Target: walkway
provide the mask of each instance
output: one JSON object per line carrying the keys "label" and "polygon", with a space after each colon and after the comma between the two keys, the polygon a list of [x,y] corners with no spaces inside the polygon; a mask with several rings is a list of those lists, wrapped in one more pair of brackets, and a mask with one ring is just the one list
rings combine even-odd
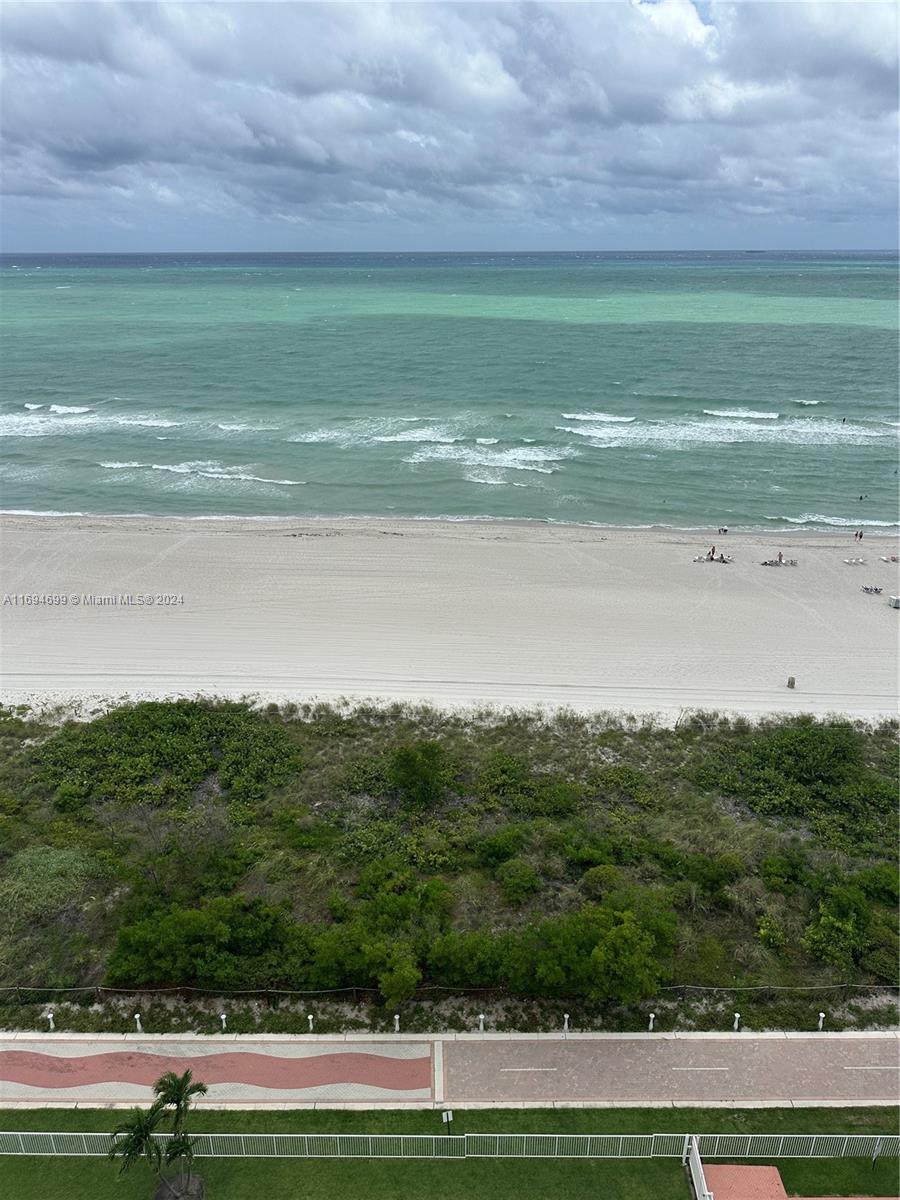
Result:
{"label": "walkway", "polygon": [[293,1036],[99,1035],[0,1033],[0,1105],[125,1106],[148,1101],[154,1080],[166,1070],[190,1070],[210,1086],[206,1105],[218,1107],[367,1107],[628,1106],[869,1105],[896,1103],[898,1088],[898,1033],[841,1034],[475,1035],[373,1037],[361,1034],[330,1037]]}

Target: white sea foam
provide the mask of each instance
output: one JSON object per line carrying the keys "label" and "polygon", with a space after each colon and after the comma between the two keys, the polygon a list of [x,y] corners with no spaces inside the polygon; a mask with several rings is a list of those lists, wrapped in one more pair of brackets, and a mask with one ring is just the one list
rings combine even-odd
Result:
{"label": "white sea foam", "polygon": [[494,438],[476,438],[476,443],[482,445],[493,445],[498,443],[500,439]]}
{"label": "white sea foam", "polygon": [[217,423],[217,428],[224,432],[261,432],[276,431],[281,427],[273,425],[256,425],[244,423]]}
{"label": "white sea foam", "polygon": [[63,421],[46,413],[27,412],[25,413],[8,413],[0,416],[0,436],[30,438],[63,435],[72,435],[96,424],[96,419],[93,414],[83,415],[70,415]]}
{"label": "white sea foam", "polygon": [[87,515],[80,511],[44,510],[18,509],[2,509],[0,511],[5,515],[16,515],[46,517],[81,517]]}
{"label": "white sea foam", "polygon": [[228,467],[216,461],[191,461],[174,464],[145,463],[137,461],[104,461],[99,464],[102,468],[114,470],[148,470],[172,473],[177,475],[240,482],[253,482],[276,485],[291,486],[302,486],[307,481],[257,476],[243,467]]}
{"label": "white sea foam", "polygon": [[715,410],[702,410],[705,415],[724,418],[753,419],[767,419],[774,420],[779,418],[780,413],[776,413],[737,408],[739,409]]}
{"label": "white sea foam", "polygon": [[633,416],[622,416],[610,414],[603,412],[565,413],[561,414],[564,419],[571,420],[586,421],[604,423],[631,423],[637,419]]}
{"label": "white sea foam", "polygon": [[796,404],[802,406],[814,406],[818,405],[823,402],[818,400],[802,399],[797,399],[792,402]]}
{"label": "white sea foam", "polygon": [[468,482],[489,486],[509,486],[521,488],[532,486],[527,483],[508,479],[503,469],[491,468],[475,469],[465,472],[463,477]]}
{"label": "white sea foam", "polygon": [[408,428],[426,418],[386,417],[382,418],[362,418],[337,427],[325,427],[291,436],[289,442],[307,444],[333,444],[345,449],[377,443],[404,442],[423,442],[450,443],[460,440],[463,427],[467,421],[463,418],[456,419],[452,424],[431,425],[418,428]]}
{"label": "white sea foam", "polygon": [[12,437],[48,437],[77,434],[88,430],[106,432],[124,427],[171,428],[179,427],[182,423],[151,415],[126,416],[105,412],[97,412],[88,407],[51,405],[47,412],[36,411],[40,406],[31,406],[25,413],[11,413],[0,416],[0,435]]}
{"label": "white sea foam", "polygon": [[445,428],[425,426],[417,428],[408,429],[392,434],[376,435],[372,440],[376,442],[391,443],[396,442],[400,443],[411,442],[446,443],[453,443],[462,439],[452,435]]}
{"label": "white sea foam", "polygon": [[23,407],[29,411],[35,411],[45,407],[41,404],[29,403],[25,403]]}
{"label": "white sea foam", "polygon": [[892,528],[900,526],[900,522],[895,522],[873,519],[849,518],[810,513],[806,513],[798,517],[776,516],[767,516],[766,520],[779,521],[784,521],[790,524],[801,525],[826,525],[840,527],[858,528],[863,527]]}
{"label": "white sea foam", "polygon": [[179,427],[182,423],[163,418],[151,416],[137,416],[133,417],[119,416],[115,416],[110,419],[114,425],[131,426],[154,428],[170,428]]}
{"label": "white sea foam", "polygon": [[710,446],[740,443],[755,443],[797,445],[866,445],[877,439],[885,443],[893,436],[882,426],[843,423],[832,419],[812,419],[794,418],[774,423],[732,419],[667,421],[649,421],[627,426],[615,427],[600,424],[556,427],[558,431],[573,434],[599,449],[630,447],[682,449],[702,445]]}
{"label": "white sea foam", "polygon": [[431,461],[446,461],[459,463],[463,466],[533,471],[548,475],[561,468],[555,465],[578,453],[572,447],[529,447],[513,448],[497,451],[469,446],[459,446],[447,447],[433,446],[422,448],[403,461],[410,464],[418,464]]}

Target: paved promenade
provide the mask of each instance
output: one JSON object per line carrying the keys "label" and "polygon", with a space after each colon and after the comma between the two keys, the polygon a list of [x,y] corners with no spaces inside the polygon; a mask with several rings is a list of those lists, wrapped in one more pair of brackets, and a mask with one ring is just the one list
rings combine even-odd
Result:
{"label": "paved promenade", "polygon": [[144,1103],[152,1097],[152,1084],[165,1070],[190,1070],[210,1087],[203,1107],[444,1107],[871,1105],[898,1102],[898,1033],[815,1034],[471,1035],[374,1037],[361,1035],[327,1037],[95,1035],[12,1033],[0,1036],[0,1104],[7,1106],[116,1107]]}

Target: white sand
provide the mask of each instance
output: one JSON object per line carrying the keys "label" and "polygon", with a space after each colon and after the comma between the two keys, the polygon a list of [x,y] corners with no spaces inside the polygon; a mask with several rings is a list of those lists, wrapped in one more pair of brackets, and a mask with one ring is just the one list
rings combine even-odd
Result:
{"label": "white sand", "polygon": [[[5,702],[79,700],[86,709],[98,699],[198,694],[254,695],[266,700],[351,697],[426,700],[442,705],[543,705],[658,713],[669,720],[683,708],[710,708],[754,714],[776,711],[839,712],[872,718],[897,712],[897,611],[886,600],[899,591],[897,567],[878,560],[896,551],[896,542],[867,535],[859,547],[848,530],[826,535],[718,536],[523,524],[361,521],[205,522],[134,518],[9,518],[2,519],[2,594],[183,595],[184,604],[169,606],[2,606],[2,692]],[[735,556],[731,565],[691,562],[713,542]],[[775,569],[758,565],[780,549],[800,565]],[[861,593],[862,583],[883,586],[880,598]],[[843,558],[865,556],[866,566],[846,566]]]}

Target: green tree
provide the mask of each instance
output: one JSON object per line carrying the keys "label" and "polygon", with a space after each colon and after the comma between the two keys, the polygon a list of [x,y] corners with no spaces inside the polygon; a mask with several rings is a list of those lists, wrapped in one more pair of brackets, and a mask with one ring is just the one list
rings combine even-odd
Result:
{"label": "green tree", "polygon": [[208,1090],[205,1083],[193,1079],[191,1069],[179,1075],[171,1071],[165,1073],[155,1082],[154,1089],[157,1099],[156,1107],[162,1110],[171,1110],[173,1121],[173,1136],[166,1148],[165,1159],[167,1166],[174,1162],[179,1162],[180,1188],[182,1192],[190,1193],[194,1141],[188,1136],[185,1126],[192,1103],[199,1096],[206,1095]]}
{"label": "green tree", "polygon": [[110,1160],[121,1159],[119,1174],[123,1175],[139,1162],[145,1161],[158,1178],[164,1180],[173,1196],[175,1191],[162,1174],[162,1150],[156,1136],[163,1113],[162,1105],[155,1103],[149,1110],[133,1109],[128,1119],[118,1125],[111,1135],[113,1140],[108,1153]]}
{"label": "green tree", "polygon": [[590,962],[593,979],[588,994],[594,1000],[614,1000],[620,1003],[631,1004],[652,993],[660,983],[660,972],[654,951],[654,938],[639,927],[633,913],[626,911],[618,915],[618,920],[600,940],[591,953]]}
{"label": "green tree", "polygon": [[187,1070],[181,1076],[171,1071],[164,1073],[154,1085],[154,1091],[162,1108],[172,1110],[173,1120],[173,1135],[178,1138],[184,1134],[186,1120],[192,1104],[197,1097],[207,1094],[208,1089],[205,1083],[193,1079],[191,1070]]}
{"label": "green tree", "polygon": [[804,948],[815,957],[833,966],[845,974],[850,972],[869,942],[868,933],[872,917],[871,908],[863,895],[855,888],[845,887],[831,889],[824,899],[819,901],[817,919],[808,925],[802,941]]}

